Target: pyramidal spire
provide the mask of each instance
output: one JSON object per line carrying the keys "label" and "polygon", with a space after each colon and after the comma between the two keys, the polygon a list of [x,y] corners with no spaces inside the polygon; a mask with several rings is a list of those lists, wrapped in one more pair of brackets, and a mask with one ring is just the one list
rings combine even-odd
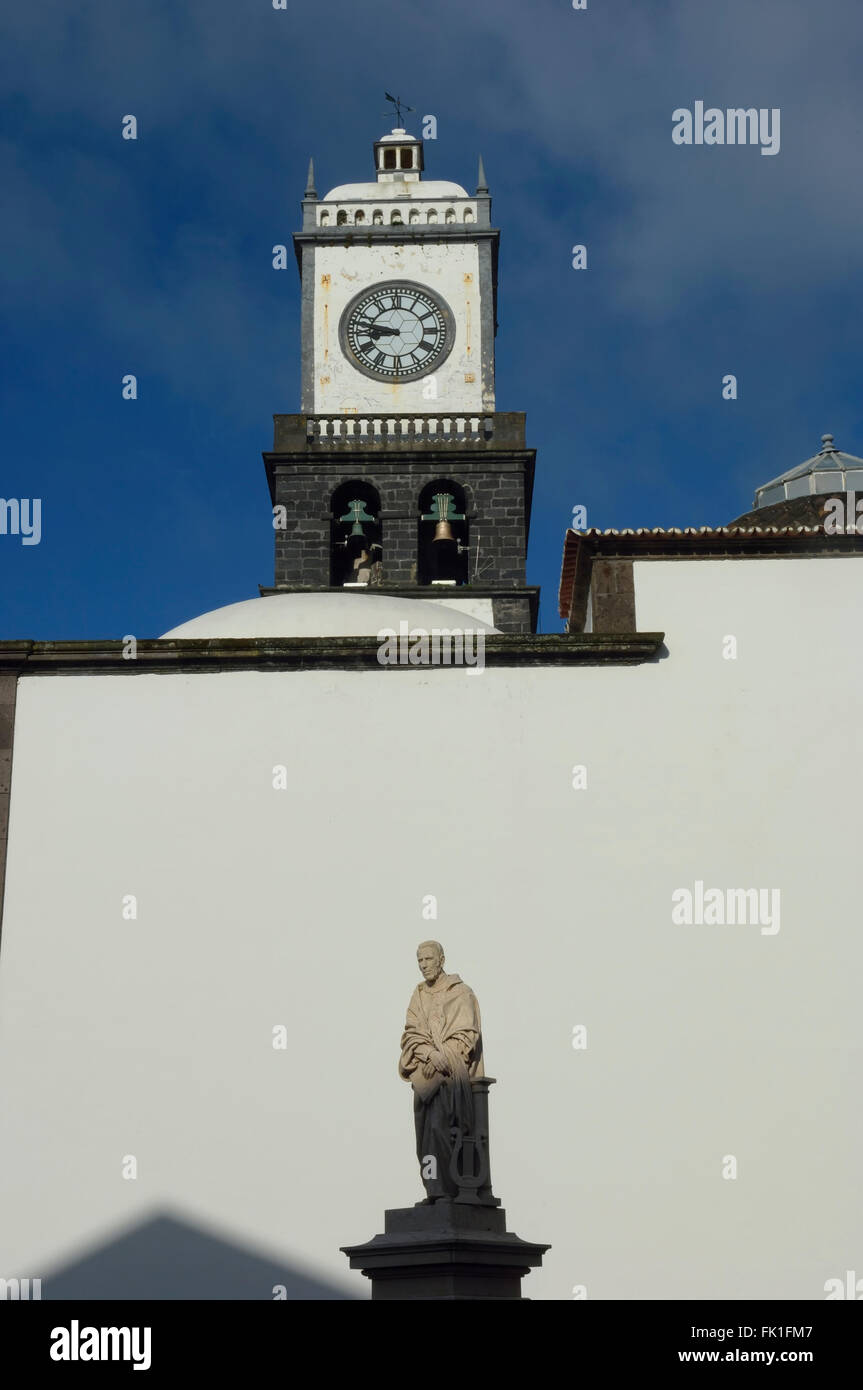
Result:
{"label": "pyramidal spire", "polygon": [[476,195],[487,195],[489,191],[488,189],[485,171],[482,157],[480,154],[478,162],[478,180],[476,190]]}
{"label": "pyramidal spire", "polygon": [[314,171],[313,158],[310,158],[308,168],[307,183],[304,197],[316,199],[317,196],[314,179]]}

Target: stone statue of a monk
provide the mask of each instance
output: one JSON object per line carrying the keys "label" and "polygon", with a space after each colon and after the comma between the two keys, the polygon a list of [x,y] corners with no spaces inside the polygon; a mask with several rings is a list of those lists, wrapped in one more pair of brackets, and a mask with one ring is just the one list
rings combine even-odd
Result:
{"label": "stone statue of a monk", "polygon": [[480,1013],[476,997],[457,975],[444,973],[444,951],[439,942],[427,941],[418,946],[417,959],[423,980],[414,991],[408,1007],[399,1066],[400,1077],[411,1082],[413,1090],[417,1153],[428,1203],[451,1198],[459,1191],[449,1169],[454,1147],[460,1135],[473,1134],[474,1109],[471,1080],[484,1076]]}

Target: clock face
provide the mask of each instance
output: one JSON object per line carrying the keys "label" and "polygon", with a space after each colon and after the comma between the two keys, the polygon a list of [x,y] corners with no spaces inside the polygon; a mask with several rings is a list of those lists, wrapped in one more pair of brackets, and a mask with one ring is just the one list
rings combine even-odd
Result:
{"label": "clock face", "polygon": [[380,380],[401,381],[426,375],[442,363],[449,353],[454,342],[454,319],[447,305],[439,297],[420,285],[405,281],[374,285],[353,298],[342,315],[340,334],[343,350],[356,367],[365,374]]}

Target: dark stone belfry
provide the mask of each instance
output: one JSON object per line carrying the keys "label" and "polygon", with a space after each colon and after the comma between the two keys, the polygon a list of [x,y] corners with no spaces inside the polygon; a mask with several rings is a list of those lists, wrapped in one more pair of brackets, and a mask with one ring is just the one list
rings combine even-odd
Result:
{"label": "dark stone belfry", "polygon": [[[496,414],[482,418],[479,435],[438,439],[430,430],[430,420],[381,421],[382,426],[399,425],[399,432],[371,435],[372,420],[341,420],[338,434],[321,428],[334,422],[303,415],[276,415],[274,451],[264,454],[273,507],[284,507],[285,527],[275,529],[275,586],[263,593],[320,591],[334,587],[334,530],[344,512],[340,502],[356,483],[355,494],[371,488],[380,500],[380,512],[365,528],[379,538],[382,573],[377,591],[421,598],[474,597],[491,599],[494,625],[506,632],[535,632],[539,589],[525,585],[525,561],[535,451],[524,448],[524,415]],[[435,529],[423,500],[430,494],[464,498],[464,521],[452,520],[453,540],[436,542],[424,533]],[[460,550],[451,559],[461,571],[461,580],[433,578],[423,561],[438,545]],[[458,537],[463,529],[468,543]]]}
{"label": "dark stone belfry", "polygon": [[[423,181],[423,144],[399,127],[374,144],[375,182],[341,185],[319,200],[311,164],[303,205],[303,227],[293,238],[301,278],[302,414],[276,416],[273,449],[264,455],[275,520],[275,584],[261,593],[304,592],[373,586],[376,592],[451,602],[490,600],[489,620],[504,633],[535,632],[539,590],[526,584],[525,567],[536,452],[525,445],[525,416],[495,409],[494,344],[496,331],[498,230],[490,225],[490,199],[481,160],[475,194],[450,181]],[[362,516],[349,510],[362,500]]]}

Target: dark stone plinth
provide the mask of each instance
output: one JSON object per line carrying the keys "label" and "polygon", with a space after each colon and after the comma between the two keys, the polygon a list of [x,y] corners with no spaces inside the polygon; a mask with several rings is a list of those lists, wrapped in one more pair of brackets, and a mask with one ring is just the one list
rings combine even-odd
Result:
{"label": "dark stone plinth", "polygon": [[446,1299],[450,1300],[522,1299],[521,1280],[532,1268],[540,1265],[549,1245],[528,1243],[506,1229],[506,1214],[500,1207],[443,1201],[385,1212],[385,1233],[364,1244],[343,1248],[353,1269],[360,1269],[372,1282],[372,1300]]}

